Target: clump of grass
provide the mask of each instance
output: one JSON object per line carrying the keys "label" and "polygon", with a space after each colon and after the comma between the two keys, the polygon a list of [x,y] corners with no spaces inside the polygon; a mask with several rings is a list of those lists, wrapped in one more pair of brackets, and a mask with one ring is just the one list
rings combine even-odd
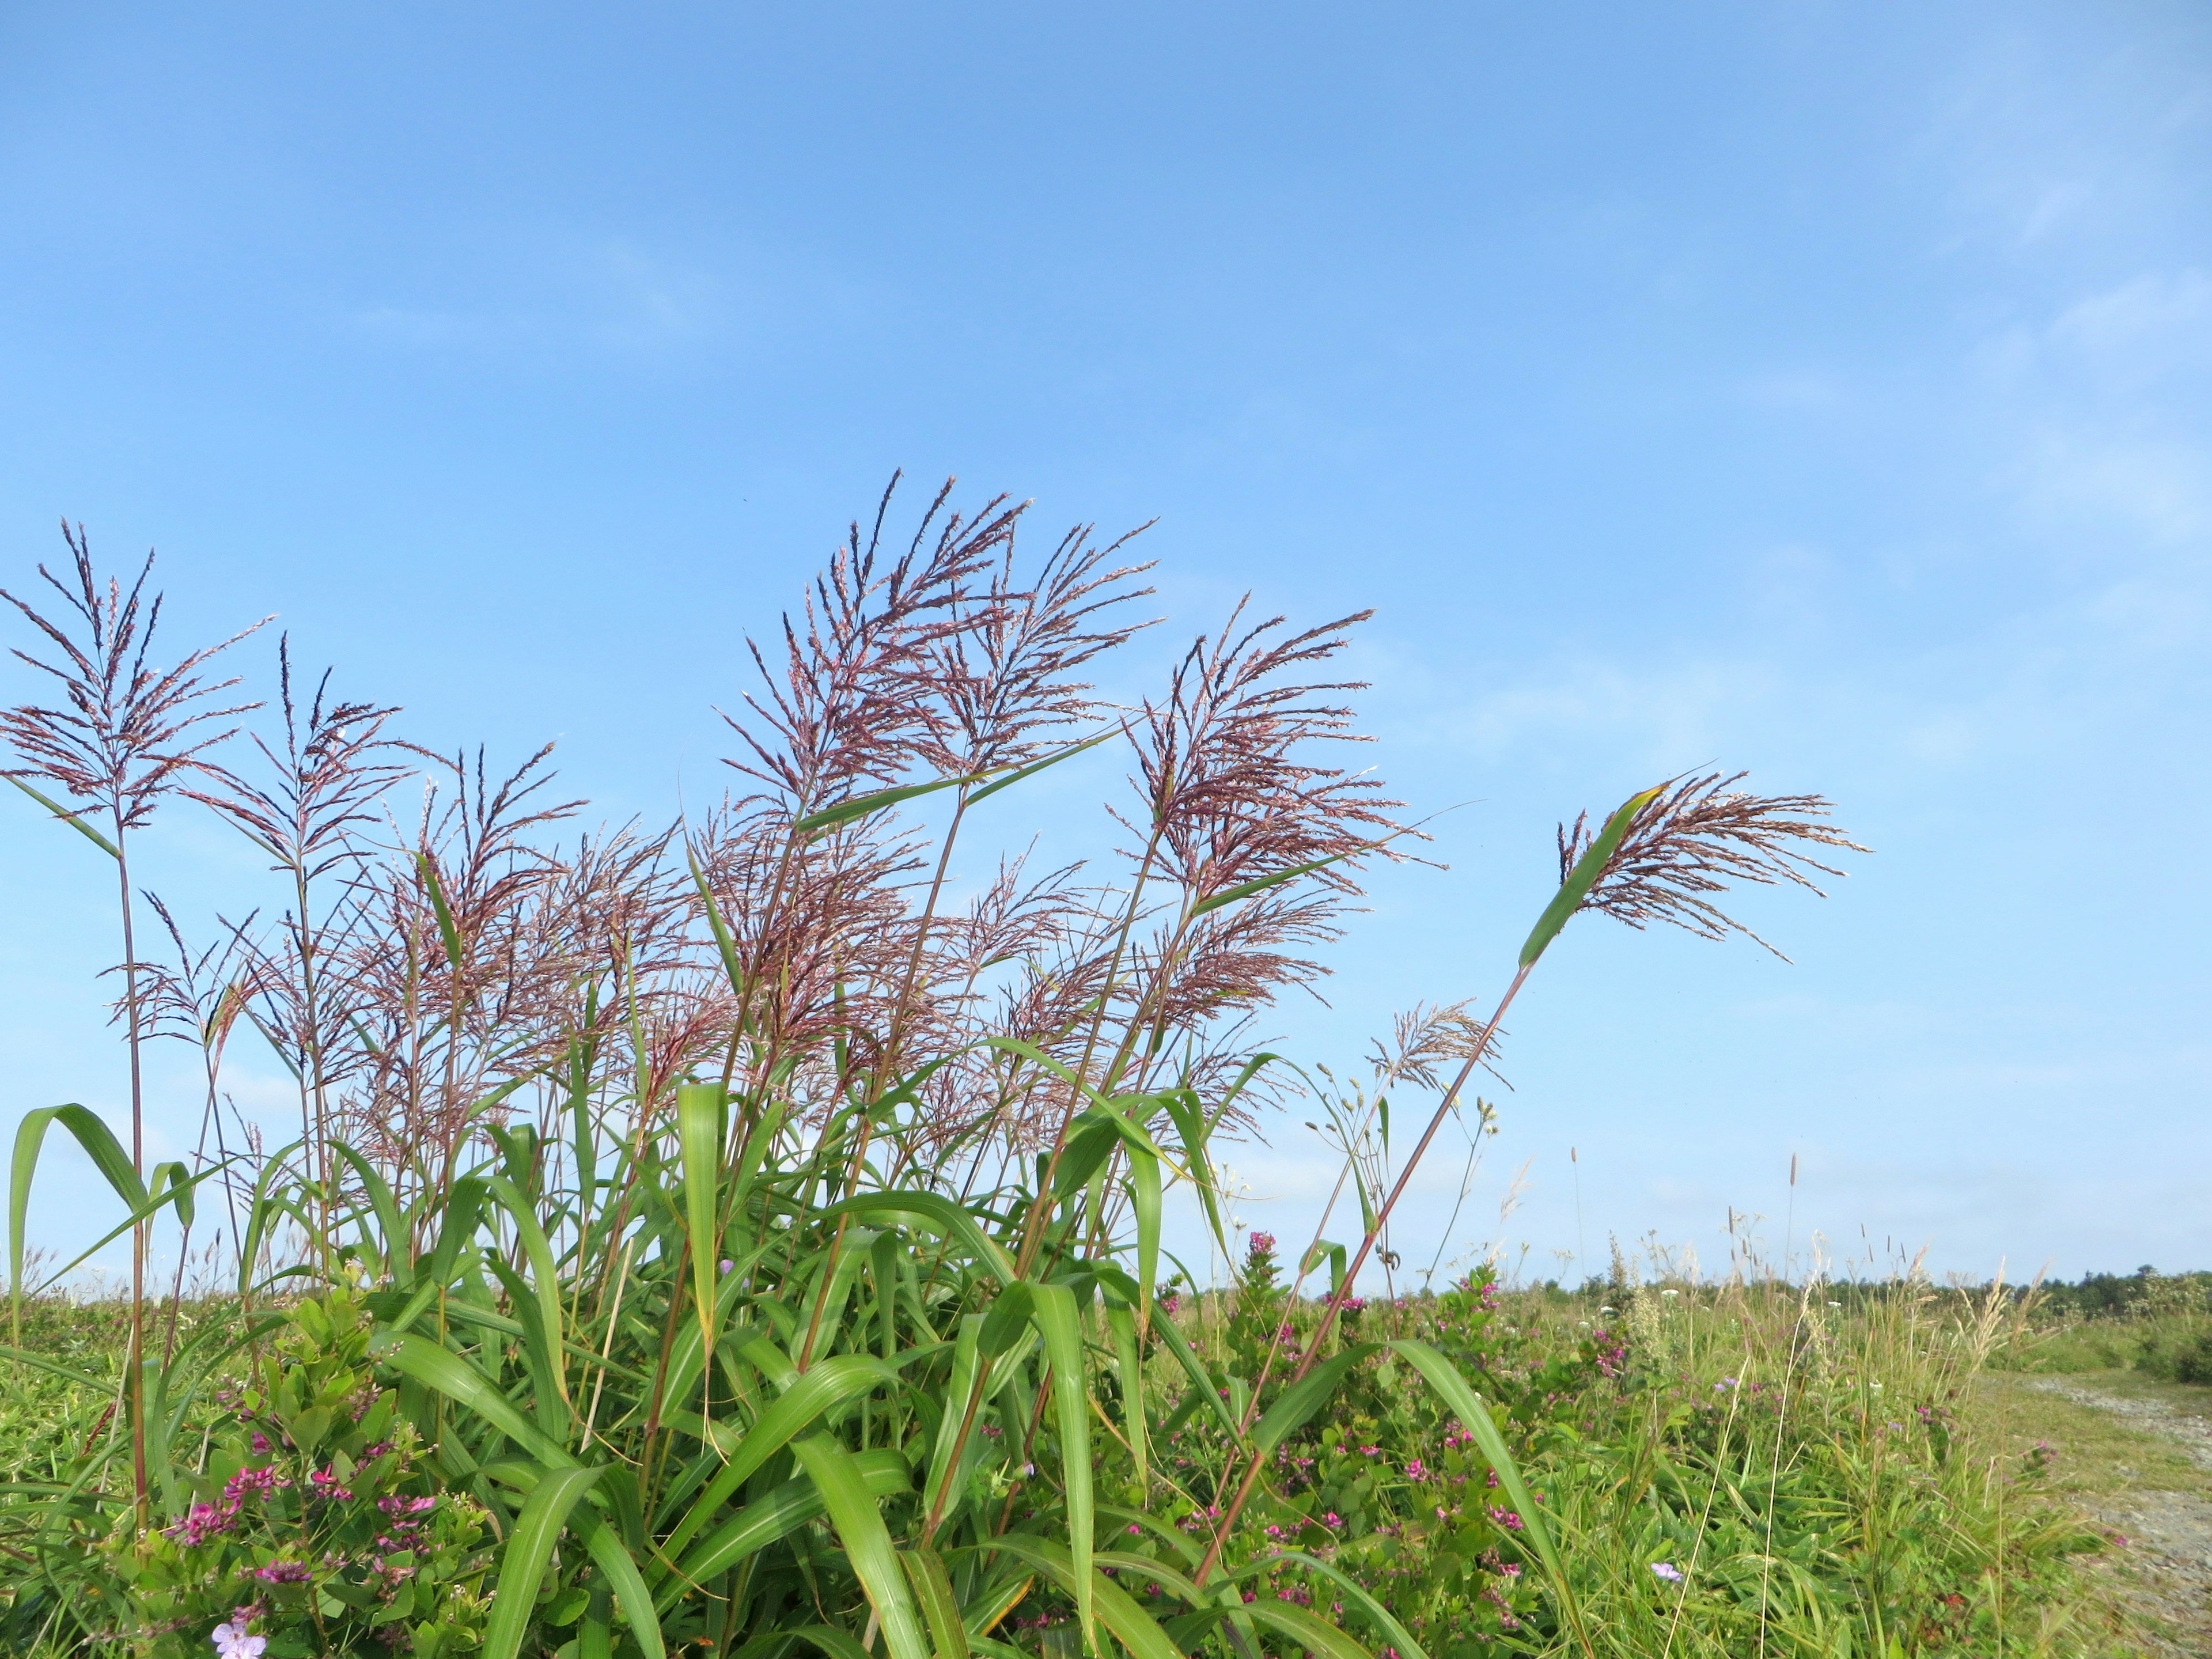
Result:
{"label": "clump of grass", "polygon": [[[420,1653],[825,1653],[954,1659],[1106,1632],[1132,1653],[1359,1650],[1304,1602],[1240,1589],[1281,1568],[1265,1532],[1278,1455],[1387,1381],[1410,1428],[1449,1434],[1460,1474],[1499,1483],[1449,1607],[1486,1602],[1593,1656],[1601,1639],[1583,1511],[1533,1496],[1518,1465],[1547,1418],[1500,1409],[1474,1325],[1360,1318],[1352,1286],[1514,999],[1578,911],[1737,933],[1715,897],[1734,880],[1805,882],[1806,849],[1846,848],[1816,796],[1749,796],[1717,774],[1642,791],[1586,838],[1563,831],[1563,876],[1496,1004],[1418,1018],[1388,1077],[1340,1116],[1361,1222],[1348,1249],[1317,1236],[1298,1267],[1332,1263],[1328,1297],[1209,1345],[1163,1300],[1162,1205],[1187,1185],[1226,1255],[1213,1143],[1249,1124],[1284,1069],[1254,1048],[1249,1021],[1316,979],[1374,860],[1403,855],[1415,832],[1342,745],[1362,741],[1339,663],[1362,613],[1313,629],[1234,608],[1134,709],[1103,704],[1087,680],[1134,633],[1142,569],[1079,527],[1032,570],[1018,556],[1022,507],[953,508],[949,483],[899,535],[888,491],[772,641],[750,647],[754,684],[732,703],[731,794],[686,822],[580,832],[543,750],[510,768],[406,743],[381,703],[294,698],[289,644],[278,650],[279,719],[236,770],[197,737],[199,652],[167,676],[143,674],[137,590],[104,589],[74,538],[89,647],[63,667],[76,714],[25,706],[9,722],[26,769],[106,817],[126,928],[123,1014],[132,1051],[158,1026],[200,1047],[211,1125],[234,1036],[250,1026],[297,1079],[300,1138],[270,1149],[244,1123],[191,1164],[149,1172],[81,1107],[33,1113],[19,1136],[10,1203],[21,1310],[23,1208],[42,1134],[58,1121],[95,1156],[138,1238],[122,1374],[131,1401],[128,1479],[112,1441],[91,1436],[50,1483],[0,1506],[14,1641],[182,1656],[220,1627],[305,1651],[374,1651],[397,1632]],[[125,843],[161,793],[182,783],[270,859],[273,898],[155,969],[139,961]],[[1038,873],[1014,855],[972,890],[954,878],[980,836],[1019,846],[1020,781],[1111,742],[1127,758],[1114,854]],[[160,1365],[146,1364],[145,1231],[158,1213],[190,1225],[215,1194],[232,1281],[227,1317],[174,1316]],[[1314,1556],[1376,1644],[1428,1659],[1377,1592]],[[1367,1147],[1386,1088],[1437,1097],[1425,1131],[1403,1154]],[[1202,1475],[1162,1456],[1194,1420],[1210,1426]],[[106,1377],[41,1354],[47,1372],[97,1393]]]}

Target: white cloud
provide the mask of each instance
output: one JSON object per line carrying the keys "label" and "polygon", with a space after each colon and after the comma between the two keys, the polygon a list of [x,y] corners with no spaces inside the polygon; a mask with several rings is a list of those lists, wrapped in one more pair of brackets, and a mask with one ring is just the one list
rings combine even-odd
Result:
{"label": "white cloud", "polygon": [[2198,269],[2148,273],[2069,306],[2048,327],[2049,340],[2104,374],[2138,380],[2212,365],[2212,278]]}
{"label": "white cloud", "polygon": [[349,320],[360,331],[388,344],[419,351],[477,351],[586,346],[623,352],[656,352],[674,345],[694,345],[726,333],[730,319],[723,283],[707,270],[685,260],[649,253],[626,241],[557,251],[514,246],[501,249],[474,285],[495,291],[477,301],[426,305],[376,304],[354,311]]}

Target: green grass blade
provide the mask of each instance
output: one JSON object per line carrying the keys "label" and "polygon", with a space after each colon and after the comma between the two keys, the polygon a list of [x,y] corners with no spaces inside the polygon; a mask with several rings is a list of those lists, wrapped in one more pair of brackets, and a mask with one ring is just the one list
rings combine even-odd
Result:
{"label": "green grass blade", "polygon": [[1073,1571],[1079,1622],[1086,1648],[1095,1643],[1091,1559],[1094,1527],[1089,1386],[1079,1312],[1073,1291],[1065,1285],[1033,1285],[1030,1316],[1042,1340],[1046,1358],[1050,1364]]}
{"label": "green grass blade", "polygon": [[1255,1453],[1270,1454],[1281,1442],[1305,1423],[1337,1391],[1346,1374],[1378,1350],[1374,1344],[1352,1346],[1318,1365],[1297,1383],[1284,1392],[1253,1427],[1252,1442]]}
{"label": "green grass blade", "polygon": [[948,1520],[953,1511],[945,1490],[957,1473],[952,1459],[956,1446],[962,1447],[964,1462],[963,1428],[969,1429],[966,1439],[975,1437],[966,1418],[982,1377],[982,1358],[978,1348],[978,1336],[983,1316],[972,1314],[962,1317],[956,1340],[951,1373],[945,1396],[945,1410],[932,1446],[930,1462],[923,1486],[924,1515]]}
{"label": "green grass blade", "polygon": [[895,805],[958,786],[981,781],[990,775],[981,773],[937,780],[925,783],[896,787],[859,796],[797,819],[793,825],[793,833],[801,836],[811,835]]}
{"label": "green grass blade", "polygon": [[1225,1583],[1266,1572],[1283,1562],[1294,1562],[1331,1580],[1339,1589],[1344,1600],[1358,1607],[1370,1619],[1402,1659],[1429,1659],[1423,1647],[1385,1606],[1341,1568],[1301,1551],[1278,1549],[1261,1559],[1222,1577]]}
{"label": "green grass blade", "polygon": [[1441,1352],[1420,1341],[1400,1339],[1385,1345],[1413,1365],[1476,1441],[1495,1471],[1501,1488],[1522,1520],[1524,1531],[1550,1578],[1571,1624],[1582,1634],[1581,1613],[1550,1532],[1483,1400]]}
{"label": "green grass blade", "polygon": [[968,797],[967,805],[971,807],[997,793],[1017,784],[1065,760],[1107,741],[1124,729],[1117,726],[1113,729],[1068,745],[1039,760],[1024,766],[975,791]]}
{"label": "green grass blade", "polygon": [[1635,794],[1617,809],[1567,876],[1559,891],[1542,913],[1521,951],[1518,965],[1524,969],[1533,966],[1576,911],[1579,908],[1641,811],[1665,788],[1663,785]]}
{"label": "green grass blade", "polygon": [[[672,1605],[690,1590],[690,1583],[704,1582],[782,1538],[824,1512],[824,1499],[811,1479],[802,1478],[784,1483],[739,1510],[697,1542],[680,1564],[680,1574],[660,1594],[664,1605]],[[870,1500],[879,1500],[911,1489],[908,1468],[904,1458],[896,1451],[880,1449],[860,1453],[853,1458]]]}
{"label": "green grass blade", "polygon": [[890,1659],[931,1659],[928,1641],[881,1514],[851,1453],[828,1436],[814,1436],[793,1445],[793,1456],[822,1495],[831,1522],[849,1562],[878,1619]]}
{"label": "green grass blade", "polygon": [[934,1550],[923,1544],[897,1552],[899,1562],[906,1572],[910,1587],[922,1611],[938,1659],[969,1659],[969,1645],[960,1609],[943,1561]]}
{"label": "green grass blade", "polygon": [[482,1650],[484,1659],[517,1659],[537,1605],[538,1590],[557,1540],[571,1511],[604,1473],[604,1468],[568,1468],[544,1474],[525,1503],[507,1541]]}
{"label": "green grass blade", "polygon": [[987,1268],[1002,1285],[1012,1285],[1017,1278],[1013,1260],[1005,1249],[986,1235],[973,1215],[943,1194],[918,1191],[886,1191],[861,1194],[828,1208],[822,1214],[831,1218],[843,1212],[885,1222],[921,1222],[931,1231],[963,1247],[978,1264]]}
{"label": "green grass blade", "polygon": [[408,1243],[397,1202],[388,1181],[355,1148],[341,1140],[332,1139],[330,1149],[349,1163],[361,1180],[382,1236],[379,1251],[386,1267],[403,1288],[411,1283],[411,1266],[407,1258]]}
{"label": "green grass blade", "polygon": [[1215,909],[1249,898],[1273,888],[1321,869],[1354,854],[1351,851],[1299,864],[1267,876],[1248,881],[1207,898],[1193,907],[1189,915],[1194,920]]}
{"label": "green grass blade", "polygon": [[564,1312],[556,1262],[548,1237],[538,1217],[536,1206],[507,1177],[494,1176],[484,1181],[485,1192],[509,1212],[531,1268],[532,1291],[544,1329],[556,1392],[564,1405],[568,1398],[565,1378],[563,1322]]}
{"label": "green grass blade", "polygon": [[1264,1596],[1243,1607],[1243,1612],[1256,1624],[1283,1633],[1314,1659],[1373,1659],[1368,1650],[1352,1637],[1304,1609]]}
{"label": "green grass blade", "polygon": [[1139,1484],[1149,1482],[1149,1455],[1144,1370],[1139,1347],[1136,1311],[1131,1308],[1109,1304],[1105,1314],[1115,1352],[1116,1373],[1119,1379],[1124,1428]]}
{"label": "green grass blade", "polygon": [[81,812],[94,810],[91,806],[73,812],[18,776],[12,774],[0,774],[33,799],[46,808],[56,817],[70,825],[112,857],[120,860],[121,854],[116,845],[102,834],[82,821]]}
{"label": "green grass blade", "polygon": [[1163,1319],[1153,1328],[1183,1370],[1197,1398],[1206,1406],[1231,1440],[1241,1443],[1244,1437],[1237,1418],[1221,1397],[1210,1374],[1172,1318]]}
{"label": "green grass blade", "polygon": [[370,1356],[470,1409],[541,1462],[557,1468],[575,1468],[575,1460],[563,1448],[533,1425],[503,1393],[466,1360],[423,1337],[382,1330],[371,1336]]}
{"label": "green grass blade", "polygon": [[461,940],[453,913],[446,897],[434,861],[426,854],[418,852],[414,856],[437,921],[444,951],[451,969],[458,975],[461,970],[464,955]]}
{"label": "green grass blade", "polygon": [[878,1359],[865,1355],[841,1354],[818,1363],[769,1405],[730,1453],[729,1460],[694,1503],[662,1547],[668,1555],[675,1557],[759,1468],[832,1407],[879,1386],[898,1387],[899,1373]]}
{"label": "green grass blade", "polygon": [[720,1083],[679,1085],[676,1102],[684,1205],[693,1272],[693,1290],[702,1352],[713,1353],[717,1308],[716,1267],[720,1257],[719,1183],[726,1102],[726,1091]]}
{"label": "green grass blade", "polygon": [[745,990],[745,978],[734,941],[703,871],[687,841],[686,854],[693,882],[702,903],[725,973],[733,993],[742,998]]}
{"label": "green grass blade", "polygon": [[[1135,1599],[1115,1582],[1093,1570],[1088,1574],[1090,1595],[1099,1620],[1134,1659],[1184,1659],[1183,1652]],[[1008,1554],[1035,1568],[1066,1592],[1083,1601],[1083,1583],[1077,1574],[1070,1551],[1057,1542],[1027,1534],[1005,1533],[974,1547],[976,1550]]]}

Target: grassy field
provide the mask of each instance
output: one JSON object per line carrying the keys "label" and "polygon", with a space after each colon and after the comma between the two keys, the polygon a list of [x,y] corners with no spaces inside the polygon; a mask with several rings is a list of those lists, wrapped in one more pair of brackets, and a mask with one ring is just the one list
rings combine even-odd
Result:
{"label": "grassy field", "polygon": [[[2123,1651],[2137,1638],[2087,1559],[2107,1540],[1978,1391],[1992,1364],[2028,1365],[2019,1303],[1900,1282],[1873,1288],[1665,1283],[1510,1292],[1481,1272],[1431,1297],[1364,1302],[1399,1204],[1433,1146],[1493,1127],[1472,1093],[1507,1011],[1584,915],[1742,941],[1728,894],[1743,884],[1814,890],[1856,848],[1817,793],[1753,793],[1724,770],[1662,780],[1558,827],[1558,886],[1527,895],[1528,935],[1499,939],[1489,1000],[1455,984],[1337,1069],[1260,1047],[1273,1005],[1322,976],[1375,861],[1417,853],[1422,832],[1366,763],[1343,664],[1364,612],[1310,628],[1230,607],[1134,705],[1091,689],[1143,623],[1144,570],[1084,527],[1017,554],[1018,504],[955,509],[948,486],[911,514],[887,490],[777,630],[731,655],[729,792],[666,822],[580,829],[542,750],[508,770],[404,739],[393,709],[295,673],[286,647],[258,703],[203,651],[156,652],[157,594],[96,569],[81,531],[23,621],[60,701],[0,710],[13,782],[57,818],[56,855],[112,861],[118,1030],[131,1060],[128,1125],[69,1104],[25,1112],[9,1163],[12,1279],[37,1285],[22,1223],[48,1143],[73,1138],[132,1254],[124,1307],[29,1299],[0,1412],[0,1650],[172,1659],[390,1655],[470,1659],[1024,1659],[1118,1648],[1138,1659],[1487,1659],[1494,1654],[1845,1656]],[[1291,1109],[1340,1158],[1339,1233],[1291,1255],[1228,1224],[1217,1149]],[[131,873],[175,811],[212,812],[266,873],[194,932]],[[1017,785],[1094,751],[1113,757],[1097,833],[1043,856]],[[160,1037],[198,1056],[192,1156],[148,1164],[145,1048]],[[228,1103],[233,1042],[267,1044],[297,1082],[296,1111],[249,1123]],[[236,1297],[171,1310],[146,1276],[156,1226]],[[1162,1241],[1170,1200],[1200,1215],[1233,1285],[1183,1282]],[[2127,1317],[2197,1316],[2106,1285]],[[2172,1376],[2194,1377],[2196,1337],[2174,1328]]]}
{"label": "grassy field", "polygon": [[[2123,1528],[2130,1516],[2212,1514],[2212,1474],[2154,1429],[2050,1390],[2051,1382],[2185,1412],[2212,1408],[2212,1389],[2172,1383],[2143,1369],[2068,1368],[2131,1344],[2156,1367],[2161,1317],[2108,1317],[2085,1336],[2077,1320],[2036,1318],[2008,1297],[1979,1299],[1912,1285],[1807,1293],[1781,1285],[1657,1285],[1575,1295],[1548,1289],[1501,1291],[1478,1279],[1455,1294],[1366,1304],[1353,1316],[1360,1343],[1417,1337],[1448,1353],[1492,1402],[1557,1541],[1578,1615],[1571,1622],[1499,1504],[1484,1461],[1384,1363],[1359,1364],[1324,1415],[1286,1439],[1244,1522],[1249,1555],[1279,1564],[1245,1580],[1251,1594],[1319,1608],[1380,1650],[1393,1645],[1344,1588],[1365,1589],[1434,1659],[1518,1652],[1598,1655],[2176,1654],[2207,1651],[2201,1580],[2177,1583]],[[24,1496],[81,1467],[87,1438],[114,1437],[126,1322],[118,1304],[39,1302],[27,1316],[25,1345],[105,1382],[95,1389],[16,1367],[0,1397],[0,1459]],[[1139,1480],[1119,1436],[1101,1440],[1094,1473],[1103,1504],[1158,1517],[1164,1537],[1103,1521],[1096,1543],[1119,1582],[1188,1571],[1228,1465],[1226,1431],[1210,1432],[1173,1360],[1157,1351],[1146,1366],[1158,1391],[1155,1473]],[[1285,1300],[1272,1263],[1254,1256],[1235,1288],[1184,1299],[1175,1322],[1194,1351],[1226,1379],[1249,1376],[1275,1326],[1312,1321],[1315,1304]],[[1073,1652],[1074,1604],[1040,1585],[1012,1608],[994,1638],[1011,1650],[1052,1656]],[[190,1304],[181,1334],[237,1317],[229,1304]],[[1262,1632],[1261,1652],[1302,1650]]]}

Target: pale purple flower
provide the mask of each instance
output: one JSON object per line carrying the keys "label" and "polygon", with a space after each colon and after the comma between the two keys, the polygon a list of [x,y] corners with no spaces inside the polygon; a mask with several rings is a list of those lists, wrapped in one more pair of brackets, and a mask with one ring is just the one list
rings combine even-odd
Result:
{"label": "pale purple flower", "polygon": [[1650,1564],[1650,1569],[1656,1577],[1667,1583],[1679,1583],[1684,1581],[1685,1575],[1677,1568],[1668,1563],[1662,1562]]}
{"label": "pale purple flower", "polygon": [[243,1626],[227,1622],[216,1627],[210,1636],[219,1659],[259,1659],[268,1644],[266,1637],[248,1634]]}

